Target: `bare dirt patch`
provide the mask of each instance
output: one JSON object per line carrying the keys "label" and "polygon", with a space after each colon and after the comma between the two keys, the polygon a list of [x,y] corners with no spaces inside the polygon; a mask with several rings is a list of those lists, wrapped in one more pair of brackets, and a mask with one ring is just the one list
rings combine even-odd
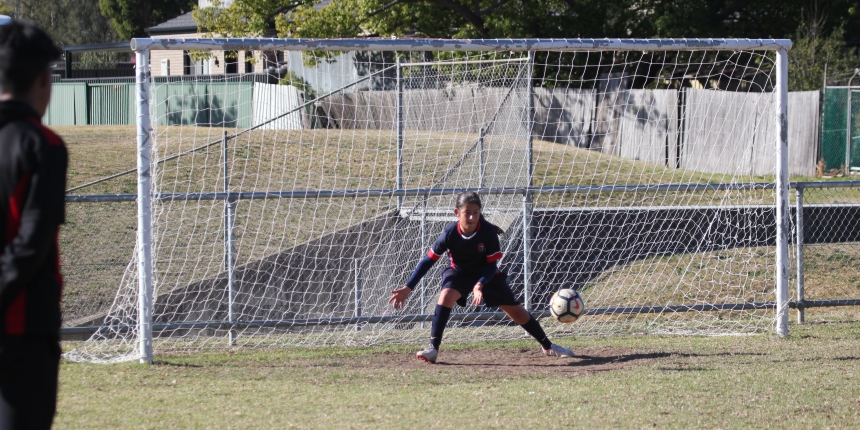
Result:
{"label": "bare dirt patch", "polygon": [[491,373],[495,377],[507,375],[544,374],[555,376],[564,375],[574,376],[580,374],[621,370],[641,365],[669,360],[672,354],[664,352],[647,352],[629,348],[604,347],[582,348],[575,348],[576,358],[567,358],[547,357],[537,348],[522,348],[452,351],[441,350],[436,364],[430,364],[416,359],[413,353],[384,353],[352,361],[349,365],[361,367],[411,369],[419,368],[431,370],[448,371],[453,370],[474,373]]}

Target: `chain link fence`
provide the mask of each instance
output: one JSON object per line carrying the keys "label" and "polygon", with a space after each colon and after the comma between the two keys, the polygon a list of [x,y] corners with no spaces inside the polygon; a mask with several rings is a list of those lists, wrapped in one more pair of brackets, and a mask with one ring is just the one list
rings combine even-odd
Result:
{"label": "chain link fence", "polygon": [[[834,176],[838,174],[860,173],[860,92],[856,86],[849,94],[849,87],[826,87],[823,96],[823,100],[821,121],[820,154],[818,173],[827,176]],[[851,109],[850,115],[847,108],[850,99]],[[848,123],[850,117],[850,135]],[[846,147],[849,151],[846,157]]]}
{"label": "chain link fence", "polygon": [[[795,192],[795,205],[793,217],[795,244],[799,243],[801,248],[793,257],[795,262],[802,261],[801,268],[793,273],[795,289],[793,299],[799,306],[799,319],[813,315],[825,316],[833,313],[832,306],[856,306],[860,301],[860,235],[860,182],[825,183],[798,183]],[[799,236],[796,228],[800,223],[802,227]],[[803,202],[798,206],[797,201]]]}
{"label": "chain link fence", "polygon": [[[796,182],[791,214],[792,234],[791,242],[795,245],[790,256],[791,293],[792,307],[798,308],[798,319],[813,320],[850,317],[860,300],[860,196],[860,181],[835,183],[821,182]],[[123,278],[136,275],[133,259],[136,236],[136,205],[135,201],[119,202],[114,201],[94,202],[94,195],[85,196],[77,195],[67,197],[67,222],[61,233],[61,246],[66,287],[63,306],[65,339],[85,339],[90,331],[73,329],[102,325]],[[802,230],[797,232],[798,220],[802,220]],[[802,263],[798,270],[799,259]]]}

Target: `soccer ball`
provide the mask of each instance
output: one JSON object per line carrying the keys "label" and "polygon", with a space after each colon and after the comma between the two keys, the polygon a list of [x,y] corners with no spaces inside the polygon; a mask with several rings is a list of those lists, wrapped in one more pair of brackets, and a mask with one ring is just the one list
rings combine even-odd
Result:
{"label": "soccer ball", "polygon": [[555,293],[550,300],[550,310],[553,317],[558,321],[562,323],[571,323],[577,320],[584,312],[584,303],[578,292],[572,289],[562,289]]}

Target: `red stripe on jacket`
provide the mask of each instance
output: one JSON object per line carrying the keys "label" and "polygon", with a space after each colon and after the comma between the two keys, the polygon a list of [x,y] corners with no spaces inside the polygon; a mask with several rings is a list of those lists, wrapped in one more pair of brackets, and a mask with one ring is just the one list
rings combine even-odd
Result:
{"label": "red stripe on jacket", "polygon": [[503,255],[501,251],[499,251],[486,257],[487,262],[490,263],[497,261],[501,259]]}
{"label": "red stripe on jacket", "polygon": [[[21,213],[24,203],[25,196],[30,180],[30,175],[25,173],[17,185],[12,195],[9,200],[9,212],[7,220],[7,245],[12,243],[14,239],[17,235],[21,224]],[[13,300],[7,309],[6,320],[6,328],[7,334],[14,335],[19,335],[24,334],[26,302],[26,290],[22,290]]]}
{"label": "red stripe on jacket", "polygon": [[26,290],[22,290],[11,303],[7,309],[6,322],[6,330],[8,335],[23,335],[25,330],[26,298]]}
{"label": "red stripe on jacket", "polygon": [[17,235],[21,224],[21,211],[23,207],[25,196],[30,180],[30,175],[25,173],[16,186],[15,189],[9,199],[9,212],[7,220],[6,232],[7,244],[10,244]]}
{"label": "red stripe on jacket", "polygon": [[36,118],[31,117],[30,121],[37,125],[49,144],[53,146],[57,146],[62,145],[62,139],[55,133],[50,129],[42,124],[40,120]]}

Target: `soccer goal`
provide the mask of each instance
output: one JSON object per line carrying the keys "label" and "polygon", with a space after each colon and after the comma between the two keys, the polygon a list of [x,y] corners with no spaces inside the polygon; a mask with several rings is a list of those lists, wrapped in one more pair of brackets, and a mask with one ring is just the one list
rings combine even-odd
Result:
{"label": "soccer goal", "polygon": [[[216,39],[134,39],[138,146],[137,244],[110,310],[91,326],[91,338],[66,356],[86,361],[151,360],[159,352],[220,348],[425,343],[446,259],[437,263],[399,311],[388,306],[390,291],[402,285],[439,233],[453,221],[454,196],[468,189],[481,194],[486,218],[506,231],[500,238],[504,256],[500,264],[520,301],[543,323],[551,336],[634,334],[735,334],[773,330],[780,335],[788,334],[787,52],[790,40],[650,40]],[[494,308],[456,306],[446,335],[449,340],[511,339],[527,336]],[[576,288],[585,302],[587,314],[571,325],[551,321],[547,299],[560,288]]]}

